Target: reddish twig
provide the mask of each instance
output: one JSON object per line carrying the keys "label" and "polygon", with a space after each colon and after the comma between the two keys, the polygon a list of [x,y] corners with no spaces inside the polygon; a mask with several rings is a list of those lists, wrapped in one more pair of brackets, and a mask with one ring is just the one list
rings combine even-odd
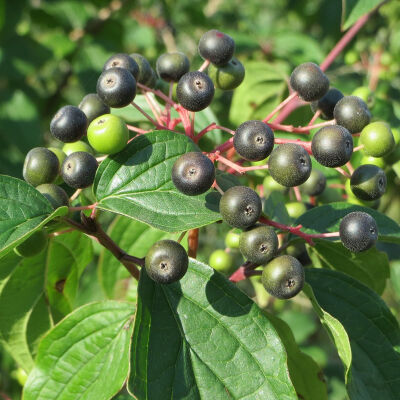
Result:
{"label": "reddish twig", "polygon": [[293,187],[293,190],[297,201],[300,202],[302,201],[302,197],[298,186],[294,186],[296,187]]}
{"label": "reddish twig", "polygon": [[302,141],[299,139],[289,139],[275,138],[274,141],[275,144],[283,144],[290,143],[297,144],[301,146],[310,154],[312,154],[311,145],[311,141]]}
{"label": "reddish twig", "polygon": [[284,107],[292,100],[297,96],[297,92],[293,92],[273,110],[263,119],[263,122],[267,123],[272,117]]}
{"label": "reddish twig", "polygon": [[198,245],[199,237],[199,228],[195,228],[197,229],[192,229],[188,231],[188,253],[189,257],[196,258],[197,254]]}
{"label": "reddish twig", "polygon": [[210,61],[209,60],[205,60],[198,70],[198,71],[202,72],[207,69],[210,64]]}
{"label": "reddish twig", "polygon": [[156,128],[160,129],[164,129],[165,127],[157,122],[146,112],[138,105],[134,102],[132,100],[131,104],[141,113],[145,116],[145,118],[149,120]]}

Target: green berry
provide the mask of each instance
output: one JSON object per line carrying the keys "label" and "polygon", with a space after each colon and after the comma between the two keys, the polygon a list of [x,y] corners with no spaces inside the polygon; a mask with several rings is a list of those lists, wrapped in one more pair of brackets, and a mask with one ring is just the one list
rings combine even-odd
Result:
{"label": "green berry", "polygon": [[324,174],[320,171],[314,168],[311,172],[310,177],[301,185],[300,186],[300,190],[304,193],[310,196],[319,196],[325,190],[326,186],[327,180]]}
{"label": "green berry", "polygon": [[69,206],[69,198],[66,192],[60,187],[54,184],[41,184],[35,188],[46,197],[50,202],[54,209],[64,206]]}
{"label": "green berry", "polygon": [[288,214],[291,218],[296,219],[297,219],[307,211],[307,208],[305,204],[300,202],[296,202],[289,202],[285,204]]}
{"label": "green berry", "polygon": [[208,74],[214,83],[216,87],[222,90],[232,90],[236,88],[241,84],[244,79],[245,75],[245,69],[242,63],[237,59],[234,56],[226,65],[218,67],[212,64],[208,67]]}
{"label": "green berry", "polygon": [[233,262],[232,256],[224,250],[219,249],[212,252],[209,258],[209,265],[216,270],[222,272],[227,272],[232,268]]}
{"label": "green berry", "polygon": [[365,200],[370,201],[378,199],[385,193],[387,181],[385,173],[382,169],[374,165],[366,164],[358,167],[354,172],[351,177],[350,183],[352,191],[356,197]]}
{"label": "green berry", "polygon": [[159,77],[164,80],[168,82],[178,82],[181,77],[189,71],[190,65],[189,61],[186,55],[180,52],[173,52],[171,53],[165,53],[158,57],[156,65],[156,69]]}
{"label": "green berry", "polygon": [[30,150],[26,156],[23,168],[23,176],[26,182],[34,186],[37,186],[44,183],[52,183],[57,177],[60,169],[60,165],[57,156],[53,152],[46,148],[38,147]]}
{"label": "green berry", "polygon": [[96,118],[102,115],[110,113],[110,107],[103,103],[102,101],[96,93],[92,93],[85,96],[80,103],[79,107],[85,114],[87,118],[89,124]]}
{"label": "green berry", "polygon": [[311,103],[311,108],[314,113],[318,110],[320,110],[320,118],[327,120],[330,120],[334,118],[333,114],[334,108],[337,103],[343,96],[342,92],[335,88],[331,88],[323,97],[318,100]]}
{"label": "green berry", "polygon": [[77,141],[77,142],[63,144],[65,145],[62,147],[62,151],[68,156],[73,153],[78,152],[86,152],[92,154],[93,154],[93,149],[85,142],[81,141]]}
{"label": "green berry", "polygon": [[352,93],[352,96],[356,96],[363,100],[369,107],[372,107],[374,102],[374,98],[373,94],[369,88],[364,86],[363,87],[359,87],[355,89]]}
{"label": "green berry", "polygon": [[269,175],[264,178],[263,183],[263,187],[265,194],[269,194],[273,192],[279,192],[283,194],[287,194],[289,188],[280,184]]}
{"label": "green berry", "polygon": [[378,157],[382,157],[386,155],[392,151],[395,147],[395,143],[393,135],[388,124],[379,121],[371,123],[364,127],[361,132],[360,139],[360,144],[364,145],[363,151],[369,156]]}
{"label": "green berry", "polygon": [[[47,148],[57,156],[59,163],[60,168],[62,164],[67,155],[66,155],[62,149],[54,147]],[[60,169],[57,177],[54,182],[57,185],[59,185],[63,183],[63,182],[62,178],[60,174]]]}
{"label": "green berry", "polygon": [[71,105],[67,105],[58,110],[51,121],[50,126],[50,131],[55,138],[65,143],[74,142],[80,139],[86,132],[87,127],[88,123],[87,118],[83,111],[76,107]]}
{"label": "green berry", "polygon": [[22,257],[32,257],[42,252],[47,246],[48,240],[48,235],[42,230],[40,230],[35,232],[31,235],[23,242],[17,246],[16,246],[14,250],[16,254]]}
{"label": "green berry", "polygon": [[233,249],[239,248],[239,242],[240,236],[239,234],[234,232],[235,231],[229,231],[226,236],[225,239],[225,243],[226,247]]}
{"label": "green berry", "polygon": [[347,129],[351,133],[356,133],[361,132],[364,127],[370,123],[371,115],[368,109],[367,105],[363,100],[356,96],[346,96],[339,100],[334,109],[334,117],[336,120],[337,124],[342,126]]}
{"label": "green berry", "polygon": [[217,30],[213,29],[203,34],[199,41],[198,50],[200,55],[203,59],[208,60],[215,65],[220,66],[227,64],[232,58],[234,53],[235,47],[235,43],[233,39],[228,35],[221,32]]}
{"label": "green berry", "polygon": [[61,168],[61,174],[64,181],[67,185],[73,188],[78,189],[84,188],[89,186],[93,183],[97,168],[97,162],[95,158],[90,154],[86,152],[76,152],[69,155],[64,161]]}
{"label": "green berry", "polygon": [[361,158],[360,163],[360,165],[369,164],[375,165],[380,168],[383,169],[386,165],[386,164],[383,158],[378,157],[374,157],[366,155],[365,155]]}

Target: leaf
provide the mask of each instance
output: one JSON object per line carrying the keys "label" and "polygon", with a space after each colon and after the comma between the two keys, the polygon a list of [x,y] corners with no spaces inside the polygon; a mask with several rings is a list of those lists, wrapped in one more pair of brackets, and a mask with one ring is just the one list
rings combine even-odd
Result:
{"label": "leaf", "polygon": [[342,202],[337,203],[332,203],[314,208],[309,210],[300,217],[295,223],[295,225],[299,224],[303,225],[303,231],[307,233],[321,233],[338,231],[341,219],[350,212],[361,211],[368,213],[376,220],[378,227],[379,240],[400,244],[400,226],[394,221],[385,215],[373,209]]}
{"label": "leaf", "polygon": [[373,10],[375,8],[384,1],[380,0],[342,0],[342,30],[345,30],[349,28],[362,16]]}
{"label": "leaf", "polygon": [[398,323],[384,302],[374,291],[347,275],[339,272],[317,269],[306,269],[306,280],[311,285],[319,305],[331,315],[339,320],[345,329],[350,340],[352,355],[351,369],[347,383],[348,396],[353,400],[392,400],[400,398],[398,388],[400,381],[400,357],[395,348],[400,345],[400,331]]}
{"label": "leaf", "polygon": [[139,294],[131,357],[131,373],[128,383],[128,390],[140,400],[187,399],[250,399],[263,398],[284,400],[297,398],[288,376],[286,354],[278,335],[270,322],[255,304],[242,292],[211,268],[191,258],[189,269],[184,278],[178,282],[168,285],[161,285],[153,282],[142,269],[139,285]]}
{"label": "leaf", "polygon": [[264,213],[268,216],[268,218],[277,222],[289,225],[291,224],[291,220],[288,214],[287,210],[285,206],[285,198],[283,194],[278,192],[272,192],[266,200],[263,205],[263,209]]}
{"label": "leaf", "polygon": [[315,246],[308,246],[308,252],[313,253],[319,260],[321,265],[325,268],[343,272],[362,282],[376,292],[382,294],[386,285],[386,281],[390,276],[389,261],[386,253],[379,251],[375,247],[366,251],[359,253],[353,253],[348,250],[340,243],[316,239]]}
{"label": "leaf", "polygon": [[136,138],[129,143],[123,151],[104,160],[98,168],[94,184],[94,192],[99,202],[98,208],[118,213],[143,222],[161,230],[173,232],[191,229],[210,224],[220,219],[219,210],[219,193],[211,190],[199,196],[186,196],[176,189],[171,179],[172,166],[179,156],[190,151],[198,151],[197,147],[186,135],[160,130]]}
{"label": "leaf", "polygon": [[121,389],[129,370],[129,354],[130,340],[133,328],[132,319],[134,308],[132,304],[113,301],[105,301],[86,305],[76,310],[54,327],[40,343],[36,364],[30,375],[24,388],[23,400],[60,400],[85,399],[108,400]]}
{"label": "leaf", "polygon": [[25,240],[36,231],[43,227],[46,223],[59,216],[65,215],[68,211],[68,207],[62,207],[54,211],[49,201],[39,192],[32,186],[21,180],[0,174],[0,257]]}

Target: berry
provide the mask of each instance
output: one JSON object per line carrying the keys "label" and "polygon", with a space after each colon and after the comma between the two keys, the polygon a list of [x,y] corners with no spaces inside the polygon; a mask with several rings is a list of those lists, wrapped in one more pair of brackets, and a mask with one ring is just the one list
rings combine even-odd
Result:
{"label": "berry", "polygon": [[293,297],[301,291],[304,285],[304,269],[301,263],[295,258],[289,255],[284,255],[277,257],[268,263],[266,267],[264,267],[261,280],[264,287],[268,293],[277,298],[282,299],[288,299]]}
{"label": "berry", "polygon": [[80,103],[78,107],[84,112],[87,118],[89,124],[96,118],[102,115],[110,113],[110,107],[103,103],[103,102],[96,93],[92,93],[85,96]]}
{"label": "berry", "polygon": [[296,201],[294,202],[289,202],[285,204],[289,217],[296,220],[298,218],[302,215],[307,211],[307,208],[305,204],[301,202]]}
{"label": "berry", "polygon": [[38,147],[30,150],[26,156],[23,168],[23,176],[26,182],[34,186],[37,186],[44,183],[51,183],[56,179],[60,169],[60,165],[57,156],[51,151],[46,148]]}
{"label": "berry", "polygon": [[235,49],[235,43],[233,39],[228,35],[221,32],[217,30],[213,29],[203,34],[199,41],[198,50],[200,55],[203,59],[208,60],[212,63],[218,66],[222,66],[228,63],[232,59]]}
{"label": "berry", "polygon": [[365,155],[361,158],[360,163],[360,165],[367,164],[371,164],[383,169],[386,165],[385,161],[383,158],[375,157]]}
{"label": "berry", "polygon": [[278,238],[273,228],[263,225],[256,225],[241,233],[239,248],[244,258],[249,261],[256,264],[263,264],[270,260],[276,253],[279,245]]}
{"label": "berry", "polygon": [[215,168],[213,162],[206,156],[200,152],[190,152],[180,156],[174,164],[172,170],[172,180],[175,186],[178,190],[186,195],[193,196],[201,194],[210,189],[215,179]]}
{"label": "berry", "polygon": [[77,107],[71,105],[67,105],[58,110],[54,116],[50,124],[50,130],[53,136],[57,139],[65,143],[74,142],[80,139],[86,132],[87,127],[88,123],[87,118],[84,112]]}
{"label": "berry", "polygon": [[120,117],[109,114],[105,114],[92,121],[88,128],[87,137],[90,144],[97,152],[105,154],[114,154],[124,149],[129,138],[129,131],[124,121]]}
{"label": "berry", "polygon": [[237,59],[234,56],[226,65],[218,67],[212,64],[208,67],[208,74],[214,83],[217,88],[224,90],[233,90],[241,84],[244,79],[245,75],[245,69],[242,63]]}
{"label": "berry", "polygon": [[369,156],[378,157],[382,157],[386,155],[392,151],[395,147],[395,143],[393,135],[390,129],[389,125],[383,122],[373,122],[364,127],[361,132],[360,139],[360,144],[364,145],[363,151]]}
{"label": "berry", "polygon": [[103,70],[104,71],[105,71],[112,68],[122,68],[128,70],[136,80],[138,78],[139,72],[139,67],[135,60],[132,58],[127,54],[121,53],[119,53],[112,56],[108,59],[104,65]]}
{"label": "berry", "polygon": [[311,160],[306,150],[300,145],[290,143],[286,143],[279,146],[274,149],[271,154],[268,161],[268,166],[270,174],[279,184],[288,187],[298,186],[306,181],[310,175],[311,171]]}
{"label": "berry", "polygon": [[103,71],[98,80],[96,90],[101,100],[107,105],[114,108],[122,108],[132,102],[136,94],[136,80],[128,70],[121,68],[110,68],[109,70]]}
{"label": "berry", "polygon": [[23,242],[14,248],[16,254],[22,257],[32,257],[42,252],[47,246],[48,240],[48,235],[42,230],[40,230],[35,232],[31,235]]}
{"label": "berry", "polygon": [[319,66],[311,62],[307,62],[300,65],[295,68],[290,77],[290,86],[296,91],[302,99],[308,102],[316,101],[324,96],[327,92],[329,88],[329,80]]}
{"label": "berry", "polygon": [[75,152],[68,156],[64,161],[61,168],[61,174],[64,181],[67,185],[73,188],[77,189],[84,188],[89,186],[93,183],[97,168],[97,162],[94,156],[86,152]]}
{"label": "berry", "polygon": [[138,76],[136,80],[140,83],[146,85],[146,82],[147,83],[152,80],[153,69],[147,59],[141,55],[136,53],[133,53],[129,56],[137,63],[139,70]]}
{"label": "berry", "polygon": [[164,80],[168,82],[178,82],[181,77],[189,71],[190,65],[189,61],[185,54],[178,52],[174,52],[172,53],[165,53],[158,57],[156,64],[156,69],[159,77]]}
{"label": "berry", "polygon": [[219,206],[222,219],[231,226],[243,229],[254,225],[258,220],[262,211],[262,206],[261,199],[255,191],[245,186],[235,186],[230,188],[222,195]]}
{"label": "berry", "polygon": [[212,252],[209,258],[209,265],[213,268],[218,271],[225,272],[227,272],[232,268],[233,262],[232,256],[224,250],[219,249]]}
{"label": "berry", "polygon": [[[59,162],[59,166],[61,167],[62,164],[67,155],[66,155],[62,149],[54,147],[50,147],[47,149],[54,153],[57,157]],[[64,183],[60,174],[60,169],[59,167],[59,171],[57,177],[54,182],[57,185]]]}
{"label": "berry", "polygon": [[341,241],[346,248],[353,252],[362,252],[372,247],[378,239],[378,228],[375,219],[365,212],[351,212],[344,217],[341,221],[339,231]]}
{"label": "berry", "polygon": [[352,191],[356,197],[363,200],[370,201],[375,200],[379,198],[385,193],[387,181],[385,173],[383,170],[375,165],[368,164],[364,164],[359,166],[353,173],[351,177],[350,183]]}
{"label": "berry", "polygon": [[226,236],[225,239],[225,243],[226,247],[233,249],[239,248],[239,244],[240,236],[239,234],[234,232],[235,231],[229,231]]}
{"label": "berry", "polygon": [[176,92],[179,103],[186,109],[190,111],[200,111],[208,107],[212,100],[214,95],[214,86],[212,81],[205,73],[197,71],[193,71],[187,73],[181,77],[178,83]]}
{"label": "berry", "polygon": [[247,121],[243,123],[237,128],[234,136],[233,137],[233,144],[236,151],[241,157],[251,161],[259,161],[264,159],[272,152],[274,145],[274,134],[270,127],[262,121],[253,120],[251,121]]}
{"label": "berry", "polygon": [[273,192],[279,192],[283,194],[287,194],[289,188],[280,184],[272,178],[273,177],[269,175],[264,178],[263,183],[263,187],[265,194],[269,194]]}
{"label": "berry", "polygon": [[313,157],[322,165],[333,168],[341,166],[345,164],[350,160],[353,150],[353,138],[347,129],[338,125],[322,127],[313,137],[311,146]]}
{"label": "berry", "polygon": [[320,171],[316,169],[313,169],[309,178],[300,186],[300,190],[304,193],[310,196],[317,196],[321,194],[325,189],[327,181],[327,180],[324,174]]}
{"label": "berry", "polygon": [[323,97],[318,100],[311,103],[311,108],[314,113],[318,110],[320,110],[320,119],[330,120],[334,118],[333,114],[334,108],[337,103],[340,99],[344,97],[341,91],[335,88],[331,88]]}
{"label": "berry", "polygon": [[66,192],[60,187],[54,184],[41,184],[35,188],[46,197],[50,202],[54,209],[64,206],[69,206],[69,198]]}
{"label": "berry", "polygon": [[363,100],[356,96],[345,96],[340,100],[339,100],[334,109],[334,117],[338,125],[345,127],[350,133],[356,133],[360,132],[365,126],[369,124],[371,117],[371,115],[366,104]]}
{"label": "berry", "polygon": [[145,268],[148,275],[151,279],[158,283],[165,284],[169,284],[179,280],[186,274],[188,267],[188,256],[182,245],[175,241],[171,240],[162,240],[155,243],[148,252],[145,258]]}
{"label": "berry", "polygon": [[72,143],[67,143],[62,147],[62,151],[68,156],[73,153],[78,152],[86,152],[92,154],[93,154],[93,149],[85,142],[81,141],[77,141]]}
{"label": "berry", "polygon": [[354,96],[356,96],[362,99],[369,107],[373,106],[374,102],[374,96],[370,89],[368,87],[362,86],[364,87],[359,87],[354,90],[351,95]]}

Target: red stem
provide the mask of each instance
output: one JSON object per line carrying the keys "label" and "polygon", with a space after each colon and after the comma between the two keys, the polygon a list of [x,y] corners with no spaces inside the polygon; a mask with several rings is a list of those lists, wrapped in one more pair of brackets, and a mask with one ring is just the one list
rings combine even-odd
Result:
{"label": "red stem", "polygon": [[301,146],[310,154],[312,154],[311,147],[311,141],[302,141],[299,139],[291,139],[275,138],[274,141],[275,144],[283,144],[290,143],[297,144]]}
{"label": "red stem", "polygon": [[293,99],[296,98],[297,94],[297,92],[294,92],[291,94],[283,101],[272,111],[264,118],[263,122],[266,123],[279,111],[287,104]]}

